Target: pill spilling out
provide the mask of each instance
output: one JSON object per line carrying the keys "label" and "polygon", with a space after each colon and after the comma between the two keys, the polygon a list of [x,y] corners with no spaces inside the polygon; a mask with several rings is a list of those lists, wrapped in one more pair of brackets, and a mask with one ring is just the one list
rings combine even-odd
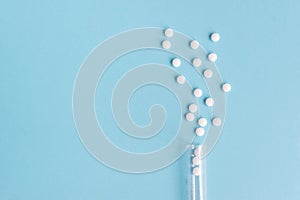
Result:
{"label": "pill spilling out", "polygon": [[171,47],[171,42],[168,40],[164,40],[161,44],[164,49],[170,49]]}
{"label": "pill spilling out", "polygon": [[202,136],[206,133],[205,132],[204,128],[198,127],[200,128],[196,128],[196,132],[195,130],[197,136]]}
{"label": "pill spilling out", "polygon": [[199,42],[195,40],[192,40],[190,43],[190,47],[195,50],[199,48]]}
{"label": "pill spilling out", "polygon": [[180,84],[184,84],[186,79],[185,78],[183,75],[179,75],[176,79],[177,83]]}
{"label": "pill spilling out", "polygon": [[210,97],[208,98],[206,98],[205,103],[207,106],[212,107],[214,104],[214,99]]}
{"label": "pill spilling out", "polygon": [[217,59],[217,54],[215,53],[212,53],[208,54],[208,60],[212,62],[215,62]]}
{"label": "pill spilling out", "polygon": [[213,74],[212,70],[208,69],[204,71],[203,74],[205,78],[210,78],[214,75]]}
{"label": "pill spilling out", "polygon": [[222,90],[225,92],[230,92],[231,90],[231,84],[227,83],[226,83],[222,85]]}
{"label": "pill spilling out", "polygon": [[199,107],[195,104],[190,104],[189,107],[189,111],[193,113],[197,112],[198,108]]}
{"label": "pill spilling out", "polygon": [[210,39],[214,42],[218,42],[220,40],[220,36],[219,33],[213,33],[210,35]]}
{"label": "pill spilling out", "polygon": [[199,58],[194,58],[192,61],[193,66],[196,67],[200,67],[202,63],[201,59]]}
{"label": "pill spilling out", "polygon": [[206,126],[208,122],[207,123],[207,119],[202,117],[203,118],[199,118],[198,121],[199,126],[204,127]]}
{"label": "pill spilling out", "polygon": [[181,60],[178,58],[174,58],[172,61],[172,65],[175,67],[180,67],[181,65]]}
{"label": "pill spilling out", "polygon": [[170,37],[169,38],[174,36],[174,31],[172,30],[174,29],[169,28],[165,29],[164,34],[166,37]]}
{"label": "pill spilling out", "polygon": [[185,117],[186,117],[186,120],[190,122],[193,121],[194,121],[195,117],[193,113],[187,113]]}
{"label": "pill spilling out", "polygon": [[195,97],[201,97],[203,93],[201,89],[197,88],[195,89],[194,89],[193,93]]}
{"label": "pill spilling out", "polygon": [[222,120],[219,118],[213,118],[212,123],[213,125],[218,127],[219,126],[222,124]]}

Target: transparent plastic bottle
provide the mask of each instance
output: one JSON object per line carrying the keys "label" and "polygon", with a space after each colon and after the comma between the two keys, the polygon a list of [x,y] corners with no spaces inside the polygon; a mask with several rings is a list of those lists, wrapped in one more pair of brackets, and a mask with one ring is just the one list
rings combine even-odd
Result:
{"label": "transparent plastic bottle", "polygon": [[189,199],[192,200],[207,200],[206,191],[206,167],[205,158],[201,158],[202,150],[202,146],[194,146],[192,145],[190,149],[190,156],[189,163],[188,165],[190,170],[188,170],[189,174],[188,173],[189,181],[189,185],[188,183],[189,191]]}

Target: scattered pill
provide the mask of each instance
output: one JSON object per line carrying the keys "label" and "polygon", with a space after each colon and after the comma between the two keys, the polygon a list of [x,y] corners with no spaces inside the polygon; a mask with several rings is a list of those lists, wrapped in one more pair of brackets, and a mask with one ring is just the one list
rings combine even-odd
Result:
{"label": "scattered pill", "polygon": [[185,78],[183,75],[179,75],[176,79],[177,83],[180,84],[184,84],[186,79]]}
{"label": "scattered pill", "polygon": [[218,42],[220,39],[220,35],[217,33],[212,33],[210,37],[213,42]]}
{"label": "scattered pill", "polygon": [[194,121],[195,117],[193,113],[187,113],[185,117],[186,117],[186,120],[190,122],[193,121]]}
{"label": "scattered pill", "polygon": [[181,60],[178,58],[174,58],[172,61],[172,65],[175,67],[180,67],[181,65]]}
{"label": "scattered pill", "polygon": [[222,85],[222,90],[225,92],[230,92],[231,90],[231,85],[228,83],[226,83]]}
{"label": "scattered pill", "polygon": [[213,74],[212,70],[208,69],[204,71],[203,74],[205,78],[210,78],[214,75]]}
{"label": "scattered pill", "polygon": [[190,47],[193,49],[198,49],[199,47],[199,42],[195,40],[192,40],[190,43]]}
{"label": "scattered pill", "polygon": [[222,124],[222,120],[219,118],[213,118],[212,123],[214,126],[220,126]]}
{"label": "scattered pill", "polygon": [[194,113],[198,110],[198,106],[195,104],[190,104],[189,107],[189,111],[193,113]]}
{"label": "scattered pill", "polygon": [[206,98],[205,103],[207,106],[212,107],[214,104],[214,99],[210,97],[208,98]]}
{"label": "scattered pill", "polygon": [[210,53],[208,56],[208,60],[212,62],[215,62],[217,59],[217,54],[215,53]]}
{"label": "scattered pill", "polygon": [[173,37],[174,36],[174,32],[173,29],[169,28],[168,28],[166,29],[165,29],[164,33],[166,37]]}
{"label": "scattered pill", "polygon": [[201,59],[199,58],[194,58],[192,61],[193,66],[196,67],[200,67],[202,63]]}
{"label": "scattered pill", "polygon": [[205,127],[207,124],[208,123],[206,118],[200,118],[198,119],[198,123],[201,127]]}
{"label": "scattered pill", "polygon": [[171,47],[171,42],[167,40],[164,40],[162,43],[162,47],[165,49],[170,49]]}
{"label": "scattered pill", "polygon": [[200,128],[196,128],[196,132],[195,130],[197,136],[202,136],[206,133],[205,132],[204,128],[198,127]]}
{"label": "scattered pill", "polygon": [[201,97],[203,93],[201,89],[197,88],[193,91],[194,96],[197,97]]}

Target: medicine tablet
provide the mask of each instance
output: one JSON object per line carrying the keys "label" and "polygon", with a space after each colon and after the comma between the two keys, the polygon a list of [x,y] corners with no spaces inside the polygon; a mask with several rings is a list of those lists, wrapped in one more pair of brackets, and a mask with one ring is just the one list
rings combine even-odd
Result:
{"label": "medicine tablet", "polygon": [[201,97],[203,93],[201,89],[197,88],[193,91],[194,96],[197,97]]}
{"label": "medicine tablet", "polygon": [[222,124],[222,120],[219,118],[213,118],[212,123],[213,125],[218,127],[219,126]]}
{"label": "medicine tablet", "polygon": [[214,75],[213,74],[212,70],[208,69],[204,71],[203,74],[205,78],[210,78]]}
{"label": "medicine tablet", "polygon": [[201,172],[199,167],[195,167],[194,169],[193,167],[193,175],[196,176],[200,176],[200,174]]}
{"label": "medicine tablet", "polygon": [[193,113],[194,113],[198,110],[198,106],[195,104],[190,104],[189,107],[189,111]]}
{"label": "medicine tablet", "polygon": [[210,39],[214,42],[218,42],[220,39],[220,35],[217,33],[212,33],[210,37]]}
{"label": "medicine tablet", "polygon": [[201,154],[202,156],[202,146],[198,146],[194,151],[194,155],[198,157],[200,157]]}
{"label": "medicine tablet", "polygon": [[228,83],[226,83],[222,85],[222,90],[225,92],[230,92],[231,90],[231,85]]}
{"label": "medicine tablet", "polygon": [[208,56],[208,60],[212,62],[215,62],[217,59],[217,54],[215,53],[210,53]]}
{"label": "medicine tablet", "polygon": [[174,58],[172,61],[172,65],[175,67],[180,67],[181,65],[181,60],[178,58]]}
{"label": "medicine tablet", "polygon": [[194,121],[195,117],[193,113],[187,113],[185,117],[186,117],[186,120],[190,122],[193,121]]}
{"label": "medicine tablet", "polygon": [[202,63],[201,59],[199,58],[194,58],[192,61],[193,66],[196,67],[200,67]]}
{"label": "medicine tablet", "polygon": [[180,84],[184,84],[186,79],[185,78],[183,75],[179,75],[176,79],[177,83]]}
{"label": "medicine tablet", "polygon": [[200,128],[202,127],[198,128],[197,127],[196,131],[195,131],[197,136],[202,136],[206,133],[205,132],[204,128]]}
{"label": "medicine tablet", "polygon": [[199,48],[199,42],[195,40],[192,40],[190,43],[190,47],[195,50]]}
{"label": "medicine tablet", "polygon": [[208,123],[206,118],[200,118],[198,119],[198,123],[201,127],[205,127],[207,124]]}
{"label": "medicine tablet", "polygon": [[214,99],[210,97],[211,98],[207,98],[205,101],[205,104],[210,107],[212,107],[214,104]]}
{"label": "medicine tablet", "polygon": [[174,29],[169,28],[165,29],[164,33],[166,37],[170,37],[169,38],[174,36],[174,31],[172,30]]}
{"label": "medicine tablet", "polygon": [[201,161],[199,157],[195,157],[192,159],[192,163],[195,165],[200,165],[200,163]]}
{"label": "medicine tablet", "polygon": [[165,49],[170,49],[171,47],[171,42],[167,40],[164,40],[161,45],[163,45],[161,46]]}

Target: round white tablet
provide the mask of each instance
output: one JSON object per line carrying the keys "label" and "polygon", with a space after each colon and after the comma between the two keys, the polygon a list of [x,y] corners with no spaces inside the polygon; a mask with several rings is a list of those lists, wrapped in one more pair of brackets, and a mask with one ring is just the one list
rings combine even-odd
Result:
{"label": "round white tablet", "polygon": [[195,167],[194,169],[193,167],[193,175],[196,176],[200,176],[201,171],[199,167]]}
{"label": "round white tablet", "polygon": [[198,157],[201,155],[202,155],[202,146],[198,146],[194,151],[194,155]]}
{"label": "round white tablet", "polygon": [[201,89],[197,88],[195,89],[194,89],[193,93],[195,97],[201,97],[203,93]]}
{"label": "round white tablet", "polygon": [[204,71],[203,74],[205,78],[210,78],[214,75],[213,74],[212,70],[208,69]]}
{"label": "round white tablet", "polygon": [[190,112],[194,113],[198,110],[198,106],[195,104],[190,104],[189,107],[188,107]]}
{"label": "round white tablet", "polygon": [[169,28],[168,28],[166,29],[165,29],[164,33],[166,37],[173,37],[174,36],[174,32],[173,29]]}
{"label": "round white tablet", "polygon": [[195,165],[199,165],[201,161],[199,157],[195,157],[192,159],[192,163]]}
{"label": "round white tablet", "polygon": [[205,127],[207,124],[208,123],[206,118],[200,118],[198,119],[198,123],[201,127]]}
{"label": "round white tablet", "polygon": [[164,40],[161,45],[163,45],[161,46],[165,49],[170,49],[171,47],[171,42],[168,40]]}
{"label": "round white tablet", "polygon": [[214,105],[214,99],[210,97],[205,100],[205,104],[210,107]]}
{"label": "round white tablet", "polygon": [[220,35],[217,33],[212,33],[210,37],[213,42],[218,42],[220,39]]}
{"label": "round white tablet", "polygon": [[175,67],[180,67],[181,63],[181,60],[178,58],[174,58],[172,61],[172,65]]}
{"label": "round white tablet", "polygon": [[202,136],[206,133],[205,132],[204,128],[198,127],[200,128],[195,129],[197,130],[195,131],[197,136]]}
{"label": "round white tablet", "polygon": [[187,113],[185,117],[187,121],[192,122],[190,121],[194,121],[195,117],[193,113]]}
{"label": "round white tablet", "polygon": [[231,85],[228,83],[226,83],[222,85],[222,90],[225,92],[230,92],[231,90]]}
{"label": "round white tablet", "polygon": [[177,83],[180,84],[184,84],[186,79],[185,78],[183,75],[179,75],[176,79]]}
{"label": "round white tablet", "polygon": [[217,59],[217,54],[215,53],[210,53],[208,56],[208,60],[212,62],[215,62]]}
{"label": "round white tablet", "polygon": [[213,118],[212,123],[214,126],[220,126],[222,124],[222,120],[219,118]]}
{"label": "round white tablet", "polygon": [[198,49],[199,47],[199,42],[195,40],[192,40],[190,43],[190,47],[193,49]]}
{"label": "round white tablet", "polygon": [[193,66],[196,67],[200,67],[202,63],[201,59],[199,58],[194,58],[192,61]]}

